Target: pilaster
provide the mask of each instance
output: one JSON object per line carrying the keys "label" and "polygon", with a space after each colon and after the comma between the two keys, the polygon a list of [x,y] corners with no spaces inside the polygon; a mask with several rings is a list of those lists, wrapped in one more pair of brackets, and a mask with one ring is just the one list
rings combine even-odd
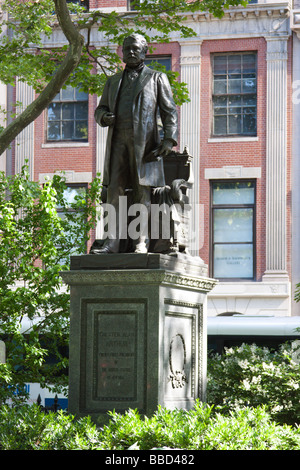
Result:
{"label": "pilaster", "polygon": [[[32,181],[34,178],[34,122],[32,122],[16,137],[15,154],[15,173],[20,173],[22,168],[25,164],[25,160],[27,159],[29,168],[30,178]],[[32,87],[28,86],[27,84],[17,80],[16,91],[16,102],[20,104],[18,108],[18,115],[31,104],[35,97],[35,93]]]}
{"label": "pilaster", "polygon": [[192,207],[191,222],[190,245],[190,250],[192,254],[198,255],[200,246],[200,239],[203,228],[200,228],[200,218],[199,193],[200,189],[199,185],[200,163],[200,140],[199,136],[200,122],[200,92],[201,88],[200,84],[201,80],[201,45],[202,41],[198,40],[181,42],[181,56],[180,60],[181,68],[181,81],[186,83],[188,87],[189,93],[192,98],[190,102],[185,104],[181,107],[180,122],[180,141],[182,148],[188,146],[189,154],[193,156],[191,166],[193,175],[196,175],[194,182],[193,190],[190,196],[190,202]]}
{"label": "pilaster", "polygon": [[267,84],[266,86],[267,110],[266,161],[266,271],[262,280],[273,279],[279,280],[281,278],[288,279],[287,266],[286,210],[287,184],[287,46],[288,36],[266,37],[267,45]]}

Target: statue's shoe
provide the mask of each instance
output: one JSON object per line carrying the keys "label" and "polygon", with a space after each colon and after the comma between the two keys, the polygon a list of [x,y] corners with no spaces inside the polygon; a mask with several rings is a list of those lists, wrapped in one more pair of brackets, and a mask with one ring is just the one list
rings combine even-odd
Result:
{"label": "statue's shoe", "polygon": [[148,253],[148,251],[147,247],[145,243],[138,243],[136,247],[134,252],[137,253]]}
{"label": "statue's shoe", "polygon": [[104,254],[115,253],[115,251],[111,249],[109,245],[107,245],[100,248],[93,249],[92,254]]}

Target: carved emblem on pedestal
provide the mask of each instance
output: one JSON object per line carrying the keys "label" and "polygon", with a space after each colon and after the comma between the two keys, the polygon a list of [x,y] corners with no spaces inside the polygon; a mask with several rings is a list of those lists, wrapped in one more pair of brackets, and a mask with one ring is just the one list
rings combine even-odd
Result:
{"label": "carved emblem on pedestal", "polygon": [[171,373],[168,378],[171,383],[173,389],[178,388],[183,388],[187,382],[187,378],[185,374],[186,356],[186,350],[184,338],[181,334],[176,334],[172,339],[170,343],[169,352],[169,364]]}

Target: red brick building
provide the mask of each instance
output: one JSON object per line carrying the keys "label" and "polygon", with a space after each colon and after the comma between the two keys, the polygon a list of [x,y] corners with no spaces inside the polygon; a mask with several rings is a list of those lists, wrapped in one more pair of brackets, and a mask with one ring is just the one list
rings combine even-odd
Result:
{"label": "red brick building", "polygon": [[[199,255],[208,264],[210,276],[218,278],[220,282],[208,296],[208,313],[210,317],[237,314],[254,317],[287,317],[300,314],[299,307],[293,300],[293,291],[296,283],[300,281],[300,264],[297,250],[299,234],[296,202],[299,198],[297,184],[299,152],[295,140],[299,132],[295,118],[297,111],[292,99],[295,80],[300,79],[299,62],[293,51],[299,51],[298,26],[300,22],[300,5],[286,1],[253,1],[245,8],[230,8],[220,20],[204,12],[188,15],[186,22],[197,33],[194,38],[182,39],[173,34],[169,44],[157,45],[154,58],[164,60],[172,69],[180,71],[180,79],[188,84],[191,101],[180,108],[179,150],[187,146],[193,158],[194,189],[191,195],[192,205],[192,231],[191,252]],[[16,145],[3,156],[1,164],[8,173],[16,173],[28,155],[33,179],[43,182],[45,177],[61,170],[65,171],[69,185],[86,185],[103,168],[106,130],[98,127],[94,120],[94,111],[97,105],[97,96],[69,95],[70,90],[65,90],[57,98],[56,103],[46,111],[16,139]],[[127,0],[89,0],[89,8],[125,11],[132,8]],[[17,101],[21,95],[24,106],[34,98],[32,90],[20,82],[15,91]],[[56,29],[46,44],[51,47],[63,44],[63,35]],[[93,45],[103,44],[104,40],[96,31],[92,36]],[[59,113],[67,102],[65,117]],[[101,237],[100,227],[95,236]]]}

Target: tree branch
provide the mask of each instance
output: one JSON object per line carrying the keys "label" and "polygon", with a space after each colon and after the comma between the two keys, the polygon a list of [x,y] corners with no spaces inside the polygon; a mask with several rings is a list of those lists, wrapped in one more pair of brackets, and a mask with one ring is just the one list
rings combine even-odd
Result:
{"label": "tree branch", "polygon": [[50,104],[64,84],[67,79],[74,70],[80,61],[82,49],[84,44],[84,38],[76,28],[71,19],[67,5],[65,0],[54,0],[56,13],[58,20],[63,32],[69,43],[69,48],[66,56],[49,83],[34,101],[11,123],[4,129],[0,136],[0,155],[5,151],[19,133],[38,117],[45,108]]}

